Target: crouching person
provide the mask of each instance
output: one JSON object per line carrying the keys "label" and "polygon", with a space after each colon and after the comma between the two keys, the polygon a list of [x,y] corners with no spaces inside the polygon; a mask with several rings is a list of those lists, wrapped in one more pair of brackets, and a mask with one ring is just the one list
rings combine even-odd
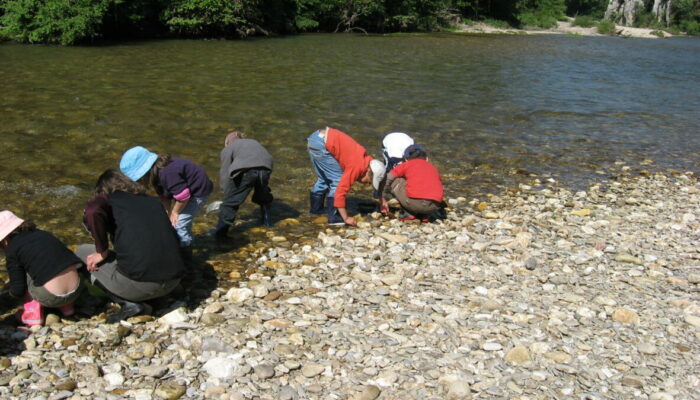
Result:
{"label": "crouching person", "polygon": [[[179,239],[160,201],[156,198],[145,194],[146,189],[117,170],[107,170],[98,178],[95,195],[87,204],[84,214],[84,223],[94,240],[94,245],[82,245],[76,252],[87,266],[92,282],[103,289],[109,298],[120,306],[120,311],[110,316],[107,321],[111,323],[142,313],[147,314],[152,311],[145,301],[165,296],[178,286],[185,267],[179,249]],[[110,237],[112,241],[112,250],[108,249]]]}
{"label": "crouching person", "polygon": [[7,268],[10,280],[9,287],[9,294],[14,297],[23,298],[24,303],[20,321],[29,326],[44,324],[44,312],[43,307],[58,308],[64,316],[74,315],[73,303],[78,297],[82,289],[80,277],[77,271],[84,263],[57,238],[50,233],[37,229],[33,223],[22,220],[10,211],[0,211],[0,246],[5,252]]}
{"label": "crouching person", "polygon": [[389,213],[388,200],[393,195],[399,202],[404,212],[400,220],[420,219],[425,222],[436,217],[444,218],[443,188],[438,170],[434,165],[427,161],[427,154],[422,146],[414,144],[408,147],[403,155],[406,161],[393,168],[387,175],[386,182],[384,186],[381,204],[382,213]]}

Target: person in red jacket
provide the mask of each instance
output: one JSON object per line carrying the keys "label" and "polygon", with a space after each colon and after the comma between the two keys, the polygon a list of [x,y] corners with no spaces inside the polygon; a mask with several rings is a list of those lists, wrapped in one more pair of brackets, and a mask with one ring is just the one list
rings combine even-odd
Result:
{"label": "person in red jacket", "polygon": [[399,202],[402,208],[408,215],[401,219],[406,220],[418,218],[425,221],[443,208],[443,188],[438,170],[434,165],[427,161],[427,154],[422,146],[415,144],[410,146],[405,150],[404,157],[406,161],[393,168],[387,175],[386,183],[383,190],[381,204],[381,209],[384,214],[389,213],[388,201],[393,195]]}
{"label": "person in red jacket", "polygon": [[326,128],[314,132],[308,139],[308,149],[313,168],[317,176],[317,180],[310,192],[310,213],[315,214],[328,213],[328,224],[341,224],[356,225],[356,219],[347,215],[346,202],[346,197],[353,183],[357,181],[368,184],[372,183],[376,191],[384,175],[385,171],[384,164],[368,155],[366,149],[348,135],[336,129]]}

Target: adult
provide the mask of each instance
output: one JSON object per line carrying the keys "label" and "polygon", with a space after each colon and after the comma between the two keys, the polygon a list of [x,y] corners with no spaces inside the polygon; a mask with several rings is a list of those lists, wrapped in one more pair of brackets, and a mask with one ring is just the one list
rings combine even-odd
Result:
{"label": "adult", "polygon": [[[145,301],[165,296],[178,286],[185,266],[179,249],[179,238],[158,198],[145,195],[146,189],[120,172],[109,169],[98,178],[94,197],[88,202],[84,212],[84,224],[93,237],[94,245],[84,244],[75,252],[86,264],[93,283],[101,287],[111,299],[121,307],[120,311],[110,316],[107,322],[116,322],[134,315],[151,312]],[[112,239],[112,250],[108,247]]]}
{"label": "adult", "polygon": [[246,199],[251,191],[253,191],[252,201],[260,206],[261,217],[263,225],[271,226],[270,208],[273,198],[269,185],[269,181],[273,166],[273,159],[269,152],[257,141],[246,137],[242,132],[234,131],[227,135],[224,142],[224,147],[220,154],[220,185],[224,192],[224,198],[220,206],[218,222],[213,232],[218,237],[226,236],[229,228],[235,220],[239,207]]}
{"label": "adult", "polygon": [[346,197],[353,183],[357,181],[367,184],[372,184],[377,190],[385,172],[384,164],[367,154],[366,149],[349,136],[338,129],[328,128],[316,131],[307,138],[307,147],[313,168],[317,176],[317,180],[310,192],[310,213],[319,214],[328,213],[328,224],[341,224],[356,225],[356,219],[348,215],[346,207]]}

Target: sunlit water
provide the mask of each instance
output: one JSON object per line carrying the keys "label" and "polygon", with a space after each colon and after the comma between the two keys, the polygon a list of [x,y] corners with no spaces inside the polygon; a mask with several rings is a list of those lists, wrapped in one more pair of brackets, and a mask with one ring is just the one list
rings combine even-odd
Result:
{"label": "sunlit water", "polygon": [[[700,39],[647,40],[600,37],[466,35],[460,34],[379,36],[311,35],[244,41],[157,41],[93,47],[61,47],[0,45],[0,179],[2,206],[34,220],[72,245],[90,240],[80,225],[83,207],[101,170],[117,166],[122,151],[137,144],[202,164],[217,182],[218,156],[226,131],[239,128],[264,144],[276,159],[271,185],[276,199],[273,218],[302,217],[302,225],[273,231],[297,239],[314,233],[304,213],[313,176],[304,142],[309,133],[328,124],[352,135],[378,157],[382,135],[394,131],[406,131],[427,147],[431,159],[441,170],[448,195],[472,197],[515,184],[530,173],[552,177],[572,187],[582,187],[608,174],[617,160],[637,168],[645,159],[654,161],[646,169],[698,169],[700,106]],[[257,211],[248,204],[241,212],[242,225],[232,240],[234,248],[249,240],[247,230],[256,223]],[[216,222],[214,214],[197,220],[196,230],[201,233]],[[369,198],[367,190],[354,192]],[[228,248],[218,249],[224,259]],[[211,200],[222,198],[217,190]]]}

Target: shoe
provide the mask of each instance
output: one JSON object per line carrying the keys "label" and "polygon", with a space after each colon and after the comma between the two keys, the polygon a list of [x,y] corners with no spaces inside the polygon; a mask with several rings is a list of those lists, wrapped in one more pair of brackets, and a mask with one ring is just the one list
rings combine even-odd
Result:
{"label": "shoe", "polygon": [[31,298],[29,295],[25,296],[25,301],[21,315],[20,319],[22,323],[28,326],[42,325],[44,321],[44,313],[42,305],[38,301],[34,300],[26,301],[28,296],[30,300]]}
{"label": "shoe", "polygon": [[268,227],[273,226],[273,225],[271,221],[270,209],[271,207],[269,203],[268,204],[262,205],[260,207],[261,217],[262,221],[262,225]]}
{"label": "shoe", "polygon": [[325,193],[318,193],[310,192],[310,213],[318,215],[325,214],[326,210],[324,205]]}
{"label": "shoe", "polygon": [[400,221],[404,222],[407,221],[415,220],[416,218],[416,216],[410,213],[404,209],[402,208],[400,212],[398,217]]}
{"label": "shoe", "polygon": [[69,303],[62,306],[58,307],[59,311],[61,312],[64,317],[69,317],[75,314],[74,303]]}
{"label": "shoe", "polygon": [[120,310],[107,318],[107,323],[116,323],[134,316],[142,314],[149,314],[152,312],[152,308],[148,305],[144,303],[140,303],[132,302],[121,299],[119,299]]}
{"label": "shoe", "polygon": [[225,223],[221,221],[219,221],[214,229],[213,229],[209,231],[209,235],[212,237],[219,238],[219,239],[224,238],[227,236],[230,225]]}
{"label": "shoe", "polygon": [[326,197],[326,211],[328,218],[328,225],[344,225],[345,223],[343,219],[340,215],[336,207],[334,207],[334,197]]}

